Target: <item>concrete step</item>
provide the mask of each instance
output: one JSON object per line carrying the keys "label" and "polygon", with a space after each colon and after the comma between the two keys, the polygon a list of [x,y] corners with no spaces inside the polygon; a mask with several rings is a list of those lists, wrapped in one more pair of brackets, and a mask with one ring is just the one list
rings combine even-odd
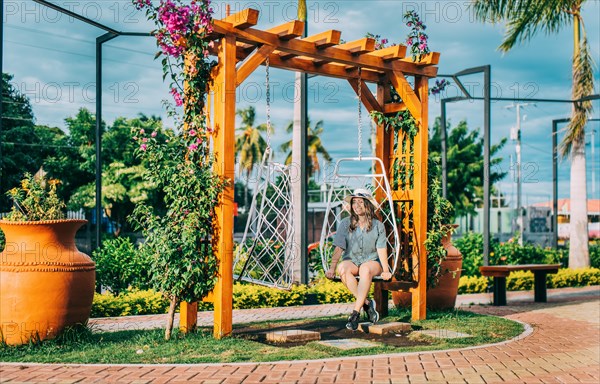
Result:
{"label": "concrete step", "polygon": [[380,335],[384,335],[392,333],[408,332],[412,330],[410,323],[397,322],[381,323],[373,324],[369,322],[365,323],[359,323],[359,330],[363,332],[368,333]]}
{"label": "concrete step", "polygon": [[319,332],[302,330],[293,330],[274,331],[266,333],[266,340],[268,341],[281,343],[292,342],[298,342],[320,340],[321,336]]}

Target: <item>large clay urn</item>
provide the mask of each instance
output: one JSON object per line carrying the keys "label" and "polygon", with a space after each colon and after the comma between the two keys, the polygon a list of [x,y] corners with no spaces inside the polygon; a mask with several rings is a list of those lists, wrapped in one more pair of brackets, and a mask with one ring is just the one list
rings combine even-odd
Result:
{"label": "large clay urn", "polygon": [[[437,285],[433,288],[427,289],[426,296],[426,304],[429,309],[450,309],[455,307],[462,267],[462,253],[451,243],[451,230],[449,230],[442,239],[442,245],[447,252],[447,256],[441,263],[442,274]],[[411,307],[412,296],[410,292],[394,291],[392,297],[394,304],[398,307]]]}
{"label": "large clay urn", "polygon": [[8,345],[16,345],[54,337],[66,327],[78,324],[85,324],[89,317],[94,293],[95,277],[95,264],[88,256],[78,250],[75,244],[75,234],[80,227],[85,224],[86,220],[59,220],[28,222],[15,222],[0,220],[0,229],[5,233],[6,245],[0,256],[0,321],[2,338]]}

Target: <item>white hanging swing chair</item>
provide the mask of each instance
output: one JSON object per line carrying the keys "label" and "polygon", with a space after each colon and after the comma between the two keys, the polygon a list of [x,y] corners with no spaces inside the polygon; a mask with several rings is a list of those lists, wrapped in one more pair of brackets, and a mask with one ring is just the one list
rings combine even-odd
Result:
{"label": "white hanging swing chair", "polygon": [[[345,197],[353,193],[356,188],[361,188],[369,190],[375,198],[379,198],[378,204],[375,208],[379,211],[380,220],[386,228],[387,238],[388,261],[392,275],[395,275],[399,263],[400,241],[391,189],[382,160],[377,157],[362,157],[362,91],[360,73],[359,68],[358,103],[358,157],[352,158],[342,158],[336,161],[333,173],[326,182],[328,190],[328,197],[319,246],[323,269],[325,272],[329,269],[334,248],[332,242],[336,231],[341,221],[350,215],[350,205],[344,201]],[[354,172],[362,167],[370,166],[370,170],[366,173]],[[380,276],[376,276],[373,280],[382,280]],[[339,280],[338,276],[333,280]]]}
{"label": "white hanging swing chair", "polygon": [[294,229],[293,200],[291,188],[291,167],[273,161],[273,153],[270,142],[270,134],[271,128],[270,111],[269,61],[267,57],[266,66],[267,132],[267,146],[258,171],[258,176],[248,217],[242,240],[235,249],[233,270],[235,279],[276,288],[290,289],[294,280],[294,263],[296,251],[294,244]]}

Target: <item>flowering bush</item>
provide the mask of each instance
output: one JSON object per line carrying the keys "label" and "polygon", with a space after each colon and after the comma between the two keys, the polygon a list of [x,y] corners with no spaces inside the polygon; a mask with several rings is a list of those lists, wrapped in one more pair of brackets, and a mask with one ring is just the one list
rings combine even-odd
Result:
{"label": "flowering bush", "polygon": [[193,1],[188,5],[179,0],[161,0],[159,6],[153,6],[149,0],[132,0],[138,9],[145,10],[148,18],[154,21],[158,29],[154,33],[160,50],[155,57],[162,57],[164,78],[169,77],[171,81],[169,87],[176,106],[165,102],[169,115],[174,117],[178,131],[171,130],[147,132],[143,129],[135,132],[134,139],[140,144],[136,154],[146,161],[148,169],[146,179],[157,187],[164,197],[166,212],[157,212],[154,208],[143,203],[136,206],[132,220],[142,229],[146,240],[142,250],[150,254],[152,286],[170,300],[168,321],[165,338],[170,338],[176,306],[182,301],[195,302],[203,298],[213,289],[217,279],[218,265],[213,245],[218,239],[215,233],[214,220],[214,209],[227,182],[213,173],[214,158],[211,153],[210,138],[212,131],[208,125],[204,110],[207,87],[211,78],[210,73],[215,64],[209,57],[210,42],[206,37],[212,30],[212,10],[209,0]]}
{"label": "flowering bush", "polygon": [[410,49],[413,61],[421,61],[423,56],[430,52],[428,45],[428,36],[423,31],[427,28],[421,21],[418,14],[414,10],[410,10],[405,13],[404,18],[407,26],[411,28],[411,31],[406,40],[406,44]]}
{"label": "flowering bush", "polygon": [[430,88],[429,93],[435,95],[437,95],[441,93],[450,83],[446,79],[442,79],[440,80],[436,80],[434,86]]}
{"label": "flowering bush", "polygon": [[64,211],[66,207],[64,202],[57,196],[57,187],[61,182],[55,179],[47,180],[42,176],[35,176],[27,172],[22,180],[20,188],[13,188],[6,193],[13,200],[13,206],[11,211],[5,218],[5,220],[12,221],[35,221],[64,219],[65,215]]}

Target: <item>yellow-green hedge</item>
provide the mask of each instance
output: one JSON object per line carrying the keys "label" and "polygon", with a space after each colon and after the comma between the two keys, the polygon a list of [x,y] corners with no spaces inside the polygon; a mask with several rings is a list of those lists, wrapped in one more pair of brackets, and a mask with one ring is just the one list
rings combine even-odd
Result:
{"label": "yellow-green hedge", "polygon": [[127,291],[116,296],[109,292],[102,294],[95,293],[92,306],[91,317],[110,317],[134,315],[158,314],[167,312],[169,304],[163,295],[152,290],[140,291]]}
{"label": "yellow-green hedge", "polygon": [[[235,283],[233,289],[233,308],[238,309],[276,307],[303,305],[307,302],[308,295],[312,295],[319,304],[352,302],[354,299],[352,295],[342,283],[323,279],[310,286],[301,285],[295,286],[289,291],[249,284]],[[168,308],[168,301],[158,292],[150,291],[128,291],[116,297],[110,293],[102,294],[95,294],[91,317],[121,316],[166,313]],[[561,269],[558,273],[547,276],[547,287],[552,288],[573,287],[595,285],[600,285],[600,268],[584,268],[582,269]],[[459,294],[487,292],[489,279],[485,277],[464,276],[460,278],[459,289]],[[534,278],[533,273],[524,271],[518,271],[510,274],[507,280],[507,290],[533,290]],[[212,310],[212,303],[199,303],[199,310]]]}
{"label": "yellow-green hedge", "polygon": [[477,293],[482,293],[487,291],[488,283],[487,278],[483,277],[473,276],[461,276],[459,283],[458,294]]}
{"label": "yellow-green hedge", "polygon": [[[290,291],[249,284],[235,283],[233,289],[233,309],[240,309],[294,306],[305,304],[309,294],[313,295],[317,302],[322,304],[350,302],[354,300],[352,295],[342,283],[322,279],[312,286],[301,285],[292,287]],[[107,317],[167,313],[169,302],[159,293],[150,290],[148,291],[128,291],[116,296],[110,293],[100,294],[95,294],[92,309],[91,317]],[[197,307],[200,311],[213,309],[213,303],[200,302]]]}

